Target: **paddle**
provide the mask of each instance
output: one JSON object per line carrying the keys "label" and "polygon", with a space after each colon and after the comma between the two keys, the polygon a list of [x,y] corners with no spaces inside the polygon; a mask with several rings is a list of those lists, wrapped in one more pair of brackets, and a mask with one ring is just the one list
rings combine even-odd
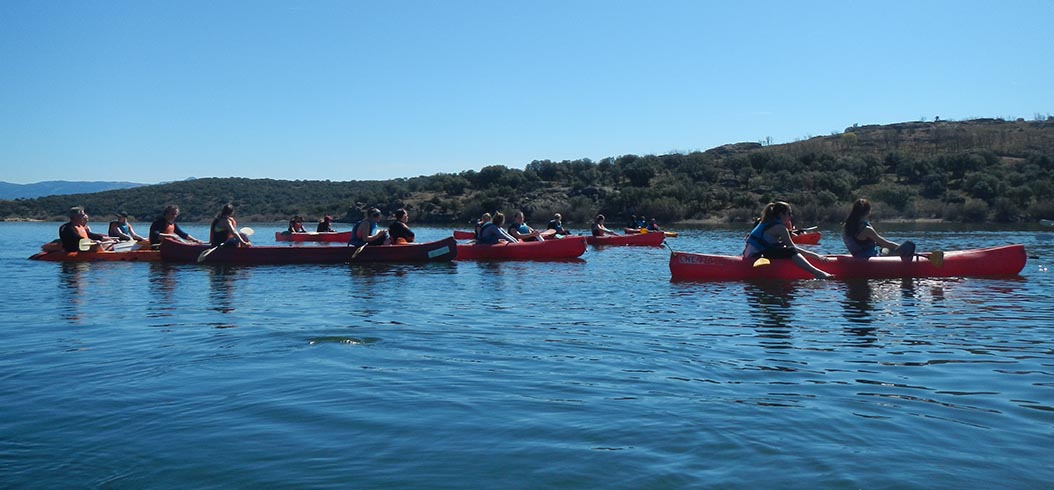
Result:
{"label": "paddle", "polygon": [[[197,262],[201,263],[212,253],[224,244],[221,244],[205,250],[197,257]],[[254,230],[249,227],[243,227],[238,231],[247,242],[249,237],[254,234]]]}
{"label": "paddle", "polygon": [[1040,219],[1040,223],[1045,226],[1054,226],[1054,220],[1046,219]]}
{"label": "paddle", "polygon": [[78,243],[78,249],[83,252],[89,251],[93,246],[98,245],[100,246],[100,250],[111,250],[115,247],[114,242],[104,242],[98,241],[98,242],[88,238],[82,238]]}

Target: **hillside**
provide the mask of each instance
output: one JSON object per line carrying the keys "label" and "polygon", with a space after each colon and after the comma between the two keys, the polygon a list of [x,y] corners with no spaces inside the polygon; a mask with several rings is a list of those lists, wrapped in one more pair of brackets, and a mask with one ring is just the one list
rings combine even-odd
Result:
{"label": "hillside", "polygon": [[327,213],[353,222],[365,207],[376,206],[389,213],[402,206],[410,210],[414,223],[465,223],[486,211],[523,209],[531,222],[540,224],[554,212],[562,212],[568,222],[583,224],[602,211],[616,225],[630,214],[657,217],[662,224],[685,221],[746,222],[767,202],[780,198],[796,205],[799,223],[840,222],[853,199],[866,196],[876,203],[875,219],[928,219],[969,222],[1033,220],[1054,215],[1054,119],[1032,121],[988,119],[853,126],[842,132],[779,145],[740,142],[700,152],[659,155],[625,155],[601,160],[535,161],[520,169],[496,165],[473,171],[384,181],[344,182],[228,178],[194,180],[122,190],[0,202],[0,219],[60,220],[71,205],[85,205],[91,214],[104,215],[123,210],[142,220],[152,219],[166,203],[180,204],[185,221],[209,220],[224,202],[235,202],[241,220],[281,221],[297,213],[311,220]]}
{"label": "hillside", "polygon": [[40,197],[44,196],[102,192],[110,190],[132,188],[144,185],[139,183],[95,181],[90,182],[78,181],[47,181],[28,184],[18,184],[0,181],[0,199],[8,200]]}

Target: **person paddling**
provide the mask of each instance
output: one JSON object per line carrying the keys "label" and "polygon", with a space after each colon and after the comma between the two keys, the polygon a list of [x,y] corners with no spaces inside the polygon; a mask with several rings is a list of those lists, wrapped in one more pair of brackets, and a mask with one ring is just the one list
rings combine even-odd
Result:
{"label": "person paddling", "polygon": [[286,233],[290,234],[295,233],[307,233],[303,225],[303,220],[299,215],[291,217]]}
{"label": "person paddling", "polygon": [[505,216],[500,212],[495,212],[491,221],[483,224],[481,227],[478,235],[477,244],[496,244],[502,242],[517,243],[519,240],[508,233],[502,228],[505,221]]}
{"label": "person paddling", "polygon": [[616,232],[605,227],[605,223],[606,217],[602,214],[598,214],[595,218],[594,222],[591,227],[591,232],[594,237],[598,237],[606,235],[619,235]]}
{"label": "person paddling", "polygon": [[114,221],[109,224],[108,235],[122,241],[129,241],[133,240],[138,241],[142,241],[146,239],[136,233],[127,219],[128,217],[127,213],[121,212],[116,214],[118,221]]}
{"label": "person paddling", "polygon": [[248,247],[252,245],[243,234],[238,231],[236,219],[233,217],[234,211],[234,206],[228,203],[224,205],[220,212],[212,222],[210,228],[210,246],[215,247],[226,246]]}
{"label": "person paddling", "polygon": [[72,207],[68,213],[69,221],[59,227],[59,237],[61,241],[63,249],[67,252],[73,252],[80,251],[80,246],[81,240],[92,240],[97,241],[91,247],[90,251],[98,251],[108,247],[113,247],[114,239],[101,234],[92,232],[88,225],[88,216],[82,207]]}
{"label": "person paddling", "polygon": [[514,215],[513,222],[508,229],[508,233],[519,240],[524,241],[542,241],[556,234],[555,230],[547,230],[543,232],[534,229],[525,223],[525,217],[523,211],[517,211]]}
{"label": "person paddling", "polygon": [[379,227],[378,224],[381,218],[381,213],[379,209],[375,208],[370,208],[366,213],[363,219],[357,222],[352,229],[352,237],[349,242],[349,246],[360,247],[366,245],[383,245],[388,235],[388,230]]}
{"label": "person paddling", "polygon": [[745,259],[753,261],[762,258],[774,260],[781,260],[790,259],[794,264],[810,273],[818,279],[830,279],[834,276],[815,267],[806,260],[805,255],[827,263],[827,258],[818,254],[795,247],[789,231],[793,217],[793,212],[789,203],[778,201],[767,204],[762,212],[760,221],[749,234],[742,254]]}
{"label": "person paddling", "polygon": [[393,244],[399,244],[412,243],[415,238],[415,233],[408,227],[407,223],[409,219],[408,212],[404,209],[399,209],[394,212],[395,219],[390,225],[388,230],[389,238]]}
{"label": "person paddling", "polygon": [[335,232],[332,226],[333,218],[332,216],[326,215],[320,221],[317,227],[316,231],[319,233],[324,233]]}
{"label": "person paddling", "polygon": [[[914,256],[915,244],[910,241],[906,241],[901,245],[883,238],[867,220],[871,211],[871,204],[869,200],[861,198],[854,202],[848,215],[843,224],[843,241],[852,257],[865,259],[881,255],[900,255],[904,258]],[[887,254],[882,254],[879,247],[887,250]]]}
{"label": "person paddling", "polygon": [[159,245],[163,237],[165,238],[180,239],[198,244],[206,243],[190,235],[180,228],[175,222],[180,213],[178,206],[174,205],[167,205],[163,211],[163,215],[152,223],[148,234],[151,245]]}
{"label": "person paddling", "polygon": [[553,219],[548,222],[547,227],[548,230],[553,230],[554,235],[565,236],[569,235],[572,233],[563,227],[562,220],[562,215],[559,213],[555,213]]}

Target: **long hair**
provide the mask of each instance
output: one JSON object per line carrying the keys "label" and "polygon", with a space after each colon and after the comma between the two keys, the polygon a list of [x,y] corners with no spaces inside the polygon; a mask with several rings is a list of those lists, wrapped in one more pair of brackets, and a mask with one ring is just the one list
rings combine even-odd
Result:
{"label": "long hair", "polygon": [[761,222],[764,223],[770,222],[780,215],[786,212],[791,212],[791,208],[790,204],[782,201],[776,201],[768,204],[764,207],[761,216]]}
{"label": "long hair", "polygon": [[492,223],[500,227],[503,226],[503,225],[505,221],[505,217],[503,213],[499,212],[495,212],[492,219]]}
{"label": "long hair", "polygon": [[853,203],[850,211],[843,224],[843,235],[855,236],[859,230],[860,222],[871,212],[871,204],[868,199],[860,198]]}
{"label": "long hair", "polygon": [[217,219],[230,216],[234,213],[234,208],[233,204],[227,203],[229,204],[224,205],[220,212],[217,216]]}

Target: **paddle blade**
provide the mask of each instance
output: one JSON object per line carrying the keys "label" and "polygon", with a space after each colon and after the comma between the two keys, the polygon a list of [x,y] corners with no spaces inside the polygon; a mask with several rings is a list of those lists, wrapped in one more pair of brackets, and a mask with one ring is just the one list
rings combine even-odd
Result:
{"label": "paddle blade", "polygon": [[763,257],[756,259],[753,264],[753,267],[756,268],[766,266],[771,264],[770,260],[764,257]]}
{"label": "paddle blade", "polygon": [[253,229],[249,227],[244,227],[239,230],[239,234],[240,233],[246,237],[252,236],[255,233]]}
{"label": "paddle blade", "polygon": [[95,243],[93,240],[85,238],[80,240],[78,244],[78,249],[81,251],[86,251],[90,250]]}
{"label": "paddle blade", "polygon": [[211,247],[211,248],[204,250],[197,258],[197,262],[200,263],[204,262],[209,255],[213,252],[219,248],[220,247]]}
{"label": "paddle blade", "polygon": [[944,263],[944,251],[936,251],[930,252],[929,259],[933,266],[937,268],[942,268]]}

